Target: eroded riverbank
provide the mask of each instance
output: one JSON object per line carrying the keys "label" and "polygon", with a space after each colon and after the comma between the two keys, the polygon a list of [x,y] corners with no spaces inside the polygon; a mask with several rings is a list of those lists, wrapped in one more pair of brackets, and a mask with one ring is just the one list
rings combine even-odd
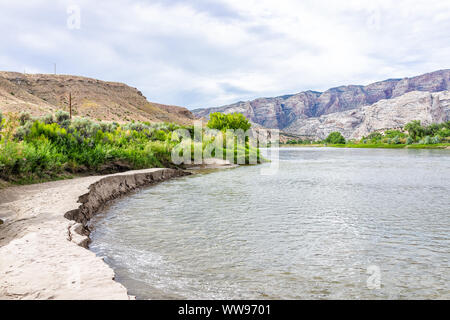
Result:
{"label": "eroded riverbank", "polygon": [[183,175],[190,174],[180,170],[170,169],[147,169],[104,176],[97,176],[8,188],[0,191],[0,217],[4,222],[0,227],[0,299],[129,299],[126,288],[114,280],[114,271],[92,252],[87,249],[89,231],[84,227],[91,217],[106,203],[141,187]]}

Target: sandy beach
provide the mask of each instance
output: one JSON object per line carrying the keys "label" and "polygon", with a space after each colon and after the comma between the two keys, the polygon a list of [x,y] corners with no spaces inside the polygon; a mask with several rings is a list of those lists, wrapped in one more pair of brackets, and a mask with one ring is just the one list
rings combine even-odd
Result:
{"label": "sandy beach", "polygon": [[93,176],[26,186],[17,186],[0,190],[0,219],[4,220],[0,227],[0,299],[134,299],[127,294],[126,288],[114,280],[114,272],[102,259],[87,249],[89,238],[85,225],[94,214],[106,203],[141,187],[186,174],[184,171],[171,169],[148,169],[103,176]]}

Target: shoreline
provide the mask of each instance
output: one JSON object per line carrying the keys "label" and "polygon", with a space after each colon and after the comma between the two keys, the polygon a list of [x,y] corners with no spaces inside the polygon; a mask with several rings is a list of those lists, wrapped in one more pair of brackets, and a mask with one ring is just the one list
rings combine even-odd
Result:
{"label": "shoreline", "polygon": [[381,144],[377,145],[365,144],[341,144],[343,145],[329,144],[328,145],[322,144],[280,144],[279,147],[282,148],[303,148],[307,147],[322,148],[339,148],[362,149],[400,149],[423,150],[423,149],[430,150],[450,150],[450,144],[425,145],[420,145],[416,144],[408,145],[401,144],[397,145],[389,144]]}
{"label": "shoreline", "polygon": [[140,188],[173,178],[192,174],[181,170],[156,168],[152,169],[138,170],[102,176],[95,176],[49,182],[38,184],[11,187],[0,190],[0,218],[4,221],[0,226],[0,275],[0,299],[134,299],[123,285],[115,281],[114,271],[103,260],[88,249],[90,231],[87,227],[88,221],[107,203]]}

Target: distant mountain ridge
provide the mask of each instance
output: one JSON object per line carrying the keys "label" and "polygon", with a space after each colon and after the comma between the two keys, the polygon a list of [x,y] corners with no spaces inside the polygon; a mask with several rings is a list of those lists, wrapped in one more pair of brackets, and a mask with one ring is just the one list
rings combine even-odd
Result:
{"label": "distant mountain ridge", "polygon": [[298,119],[288,127],[284,129],[284,132],[296,135],[305,138],[316,140],[326,138],[332,131],[338,131],[343,134],[346,139],[359,139],[370,134],[372,132],[380,132],[390,129],[401,129],[409,122],[413,120],[419,120],[426,125],[450,121],[450,91],[433,92],[413,91],[394,98],[381,100],[371,105],[345,111],[327,114],[322,116],[303,119]]}
{"label": "distant mountain ridge", "polygon": [[181,107],[166,105],[150,102],[144,97],[140,91],[125,84],[116,82],[110,82],[78,76],[66,75],[36,74],[26,74],[14,72],[0,72],[0,111],[7,112],[17,112],[26,111],[35,116],[39,116],[59,110],[68,110],[69,104],[69,93],[71,93],[74,115],[109,121],[132,121],[130,120],[157,122],[174,122],[184,124],[191,124],[195,117],[188,109]]}
{"label": "distant mountain ridge", "polygon": [[293,123],[298,130],[299,120],[314,118],[372,105],[382,100],[392,99],[413,91],[419,91],[432,93],[445,91],[450,89],[450,68],[433,72],[410,78],[396,79],[390,79],[373,83],[366,86],[358,85],[351,85],[335,87],[324,92],[306,91],[295,94],[271,98],[260,98],[250,101],[241,102],[216,108],[198,109],[192,111],[196,116],[208,118],[210,113],[215,112],[231,113],[236,112],[244,114],[250,121],[264,127],[281,129],[293,133]]}

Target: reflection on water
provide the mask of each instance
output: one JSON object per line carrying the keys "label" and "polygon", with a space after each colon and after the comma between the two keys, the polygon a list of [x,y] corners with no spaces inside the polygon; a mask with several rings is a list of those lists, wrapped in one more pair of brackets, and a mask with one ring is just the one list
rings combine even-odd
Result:
{"label": "reflection on water", "polygon": [[[93,228],[91,249],[115,269],[118,280],[129,289],[129,293],[141,298],[236,299],[290,299],[409,298],[450,299],[450,152],[446,150],[399,150],[304,148],[280,149],[280,169],[274,176],[260,175],[261,166],[242,167],[181,178],[150,187],[115,203],[92,221]],[[376,279],[381,286],[376,290]]]}

